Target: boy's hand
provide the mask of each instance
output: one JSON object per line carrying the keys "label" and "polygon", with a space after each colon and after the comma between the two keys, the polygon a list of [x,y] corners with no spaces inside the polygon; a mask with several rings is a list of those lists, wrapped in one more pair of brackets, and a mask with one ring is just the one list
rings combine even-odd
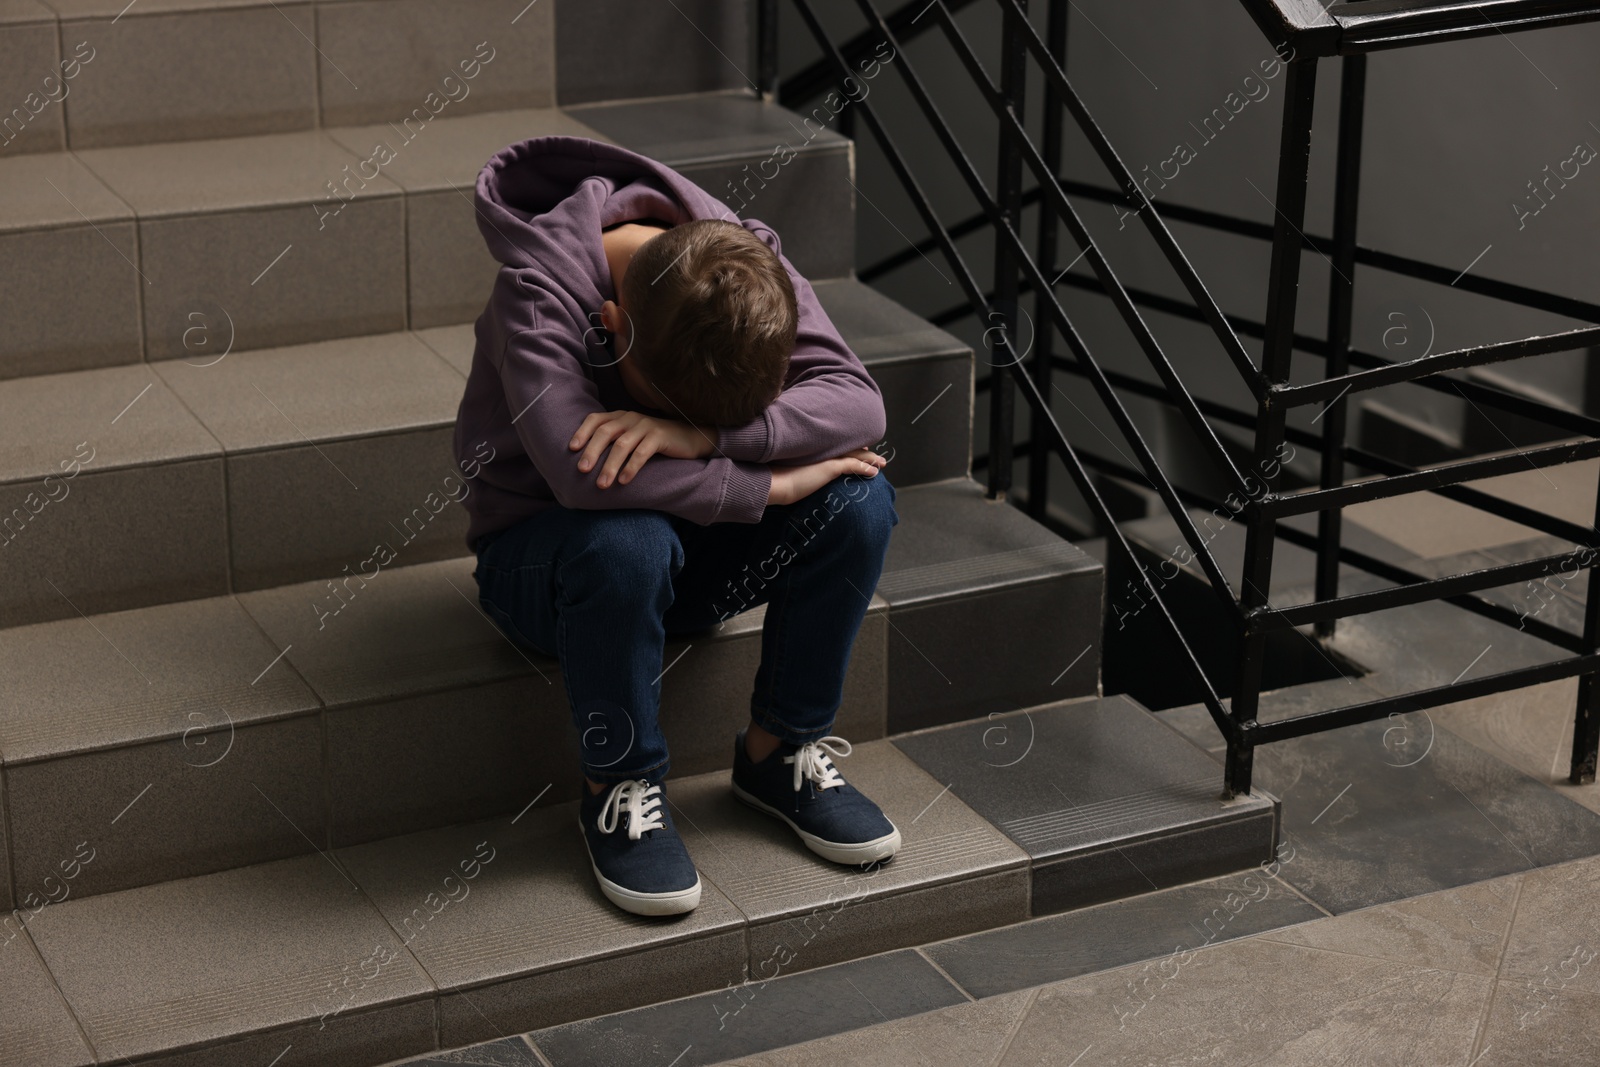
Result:
{"label": "boy's hand", "polygon": [[836,458],[802,466],[785,467],[776,465],[770,468],[772,477],[768,505],[785,505],[794,503],[821,489],[837,478],[848,474],[872,479],[887,462],[886,458],[863,447]]}
{"label": "boy's hand", "polygon": [[653,418],[631,410],[592,413],[586,417],[569,442],[569,450],[583,452],[578,462],[579,470],[586,473],[594,468],[610,448],[595,483],[602,489],[616,482],[626,485],[652,455],[659,454],[674,458],[695,459],[711,455],[716,446],[716,431],[675,420]]}

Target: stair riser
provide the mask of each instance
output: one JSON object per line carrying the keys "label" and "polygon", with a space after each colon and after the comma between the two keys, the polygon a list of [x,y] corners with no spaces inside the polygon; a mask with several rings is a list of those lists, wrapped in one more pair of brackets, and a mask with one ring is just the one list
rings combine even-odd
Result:
{"label": "stair riser", "polygon": [[[452,428],[437,429],[228,456],[229,523],[234,589],[244,592],[321,576],[362,584],[360,573],[372,573],[376,566],[406,566],[463,555],[467,525],[466,508],[449,494],[462,485],[451,449]],[[378,546],[389,546],[391,563],[375,553]]]}
{"label": "stair riser", "polygon": [[560,0],[555,4],[558,98],[563,105],[740,88],[755,88],[746,77],[755,73],[750,50],[751,32],[748,4],[729,4],[721,0],[675,0],[672,5],[640,5],[628,0]]}
{"label": "stair riser", "polygon": [[[61,150],[64,146],[64,110],[61,102],[69,98],[73,88],[72,80],[63,80],[56,26],[52,20],[0,25],[0,99],[8,110],[0,113],[0,151],[10,154]],[[67,47],[70,58],[77,43],[76,37]],[[82,74],[82,66],[69,68],[75,77]]]}
{"label": "stair riser", "polygon": [[660,999],[648,990],[671,989],[676,997],[723,988],[725,996],[712,1007],[732,1025],[742,1014],[762,1012],[761,980],[1019,922],[1027,917],[1028,871],[1018,869],[883,898],[822,904],[808,916],[752,925],[743,936],[720,934],[683,946],[654,950],[473,990],[467,997],[446,995],[440,999],[441,1048],[490,1041],[507,1034],[535,1030],[592,1017],[595,1003],[604,1002],[608,1011],[642,1006]]}
{"label": "stair riser", "polygon": [[965,596],[892,609],[889,645],[890,733],[900,733],[1097,693],[1100,661],[1100,602],[1103,574],[1091,571],[978,596]]}
{"label": "stair riser", "polygon": [[404,206],[399,195],[354,201],[322,226],[309,202],[271,209],[140,220],[141,270],[152,282],[144,288],[145,354],[150,361],[178,359],[209,362],[190,348],[196,338],[194,313],[208,314],[207,337],[212,352],[231,340],[231,352],[405,329],[406,293]]}
{"label": "stair riser", "polygon": [[855,268],[854,196],[849,180],[852,173],[850,146],[839,150],[809,151],[794,156],[769,182],[759,180],[761,167],[772,159],[772,149],[711,164],[684,164],[678,168],[688,178],[723,201],[740,218],[756,218],[772,227],[781,236],[783,251],[799,271],[808,278],[842,277]]}
{"label": "stair riser", "polygon": [[30,890],[44,898],[61,862],[86,841],[95,857],[69,885],[74,898],[306,853],[312,846],[300,833],[310,834],[318,847],[324,845],[322,725],[318,715],[281,722],[240,727],[209,736],[205,745],[196,745],[201,735],[10,767],[7,772],[13,832],[12,861],[19,901],[27,905]]}
{"label": "stair riser", "polygon": [[1068,859],[1034,866],[1032,890],[1032,914],[1036,916],[1076,909],[1234,872],[1270,862],[1277,837],[1276,810],[1256,813],[1229,825],[1193,832],[1167,835],[1157,839],[1077,854]]}
{"label": "stair riser", "polygon": [[86,470],[71,481],[67,497],[42,504],[42,479],[0,486],[0,522],[8,539],[0,546],[0,564],[7,578],[0,586],[0,628],[172,601],[219,595],[227,591],[227,550],[221,458],[98,472]]}
{"label": "stair riser", "polygon": [[[17,272],[13,283],[0,287],[0,319],[8,327],[0,337],[0,379],[140,362],[143,350],[139,316],[140,280],[129,264],[139,262],[135,225],[130,222],[97,222],[98,229],[86,225],[0,234],[0,263]],[[64,306],[41,298],[50,293],[71,294]]]}
{"label": "stair riser", "polygon": [[884,398],[887,447],[879,451],[890,458],[888,473],[896,486],[911,486],[965,476],[969,473],[972,408],[972,357],[967,353],[923,360],[870,365],[870,371]]}
{"label": "stair riser", "polygon": [[[0,26],[0,55],[8,104],[39,91],[45,75],[60,74],[62,58],[80,60],[60,102],[50,102],[6,150],[10,152],[85,148],[237,136],[396,120],[421,107],[457,116],[497,109],[552,106],[555,97],[553,5],[534,5],[514,23],[497,0],[401,0],[316,4],[287,0],[273,5],[157,13],[134,8],[117,18],[63,18],[58,29],[65,55],[58,54],[56,22]],[[182,92],[174,92],[174,71],[182,71]]]}

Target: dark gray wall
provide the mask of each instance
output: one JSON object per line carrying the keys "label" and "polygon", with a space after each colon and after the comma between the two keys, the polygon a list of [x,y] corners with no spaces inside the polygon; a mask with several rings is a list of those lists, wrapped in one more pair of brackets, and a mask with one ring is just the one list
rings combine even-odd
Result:
{"label": "dark gray wall", "polygon": [[[1594,300],[1600,272],[1600,160],[1585,166],[1536,214],[1519,219],[1512,203],[1534,204],[1527,185],[1572,156],[1578,143],[1600,146],[1600,26],[1576,26],[1379,53],[1370,57],[1360,233],[1362,243],[1463,269],[1480,255],[1472,272]],[[1094,115],[1135,171],[1160,165],[1182,143],[1194,153],[1156,198],[1270,221],[1284,76],[1265,78],[1261,66],[1274,52],[1233,0],[1074,0],[1068,71]],[[1572,322],[1362,268],[1357,272],[1356,342],[1398,358],[1578,325]],[[869,263],[927,233],[862,122],[856,125],[859,263]],[[917,39],[900,61],[922,75],[988,183],[993,181],[996,124],[940,33]],[[870,84],[871,95],[945,222],[965,217],[976,207],[890,67]],[[1175,225],[1179,239],[1227,311],[1258,317],[1264,312],[1267,245]],[[1176,279],[1141,226],[1087,200],[1079,206],[1086,223],[1126,283],[1179,295]],[[1205,328],[1151,314],[1148,321],[1197,393],[1239,402],[1245,397],[1213,336]],[[1332,154],[1338,107],[1338,62],[1321,63],[1307,232],[1331,230]],[[1112,367],[1149,370],[1105,299],[1070,292],[1064,297],[1092,350]],[[938,255],[880,280],[881,289],[926,314],[962,301]],[[1467,419],[1461,402],[1405,386],[1384,393],[1385,405],[1459,439]],[[1066,380],[1056,410],[1082,446],[1112,455],[1099,404],[1080,382]],[[1582,380],[1576,357],[1546,357],[1513,372],[1522,380],[1573,400]],[[1319,255],[1305,257],[1299,329],[1323,334],[1329,269]],[[1166,460],[1182,470],[1195,454],[1184,432],[1154,408],[1132,405]],[[956,17],[996,77],[998,5],[979,1]],[[786,70],[815,57],[808,34],[787,9],[783,33]],[[863,26],[855,0],[817,3],[839,38]],[[1103,183],[1108,176],[1078,138],[1069,135],[1068,174]],[[991,238],[964,241],[963,250],[980,279],[988,279]],[[1212,140],[1197,132],[1205,117],[1229,104],[1238,112]],[[1320,374],[1319,360],[1301,355],[1297,375]],[[981,342],[981,325],[968,323],[967,339]],[[1038,119],[1038,74],[1029,118]],[[1064,237],[1064,265],[1077,251]],[[1035,22],[1043,26],[1043,4],[1035,0]],[[1190,476],[1204,485],[1203,466]],[[1498,430],[1478,428],[1492,442]]]}

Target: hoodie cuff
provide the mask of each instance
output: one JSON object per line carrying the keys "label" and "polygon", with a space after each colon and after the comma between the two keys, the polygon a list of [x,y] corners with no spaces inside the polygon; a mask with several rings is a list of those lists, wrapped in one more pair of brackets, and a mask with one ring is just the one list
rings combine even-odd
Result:
{"label": "hoodie cuff", "polygon": [[718,521],[756,523],[762,518],[770,495],[772,478],[770,468],[763,465],[733,461],[730,465],[730,472],[724,484],[723,498]]}
{"label": "hoodie cuff", "polygon": [[743,425],[736,427],[718,427],[718,451],[731,460],[761,463],[766,461],[770,444],[770,424],[765,412]]}

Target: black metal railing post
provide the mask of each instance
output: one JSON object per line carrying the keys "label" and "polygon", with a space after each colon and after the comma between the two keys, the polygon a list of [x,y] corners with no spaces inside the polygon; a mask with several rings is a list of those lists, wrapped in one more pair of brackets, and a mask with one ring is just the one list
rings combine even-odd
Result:
{"label": "black metal railing post", "polygon": [[[989,342],[990,362],[989,416],[990,444],[986,494],[993,499],[1004,499],[1012,484],[1015,395],[1009,366],[1021,358],[1018,330],[1018,263],[1006,234],[997,230],[994,255],[994,321],[987,322],[984,337]],[[1026,88],[1026,49],[1018,12],[1007,6],[1002,18],[1000,92],[1006,107],[1022,123]],[[1003,227],[1020,230],[1023,167],[1021,146],[1009,124],[1002,123],[998,140],[995,195]]]}
{"label": "black metal railing post", "polygon": [[1266,606],[1269,600],[1277,520],[1259,504],[1276,489],[1286,428],[1286,408],[1271,391],[1290,380],[1306,195],[1310,161],[1310,138],[1315,96],[1316,59],[1297,58],[1288,63],[1280,141],[1262,367],[1269,388],[1259,404],[1253,453],[1254,468],[1246,479],[1247,492],[1253,480],[1260,487],[1246,498],[1245,517],[1247,530],[1239,603],[1248,615],[1242,628],[1231,715],[1239,731],[1239,740],[1229,742],[1225,766],[1225,790],[1233,796],[1250,792],[1254,751],[1249,732],[1255,727],[1265,658],[1266,632],[1249,626],[1248,613]]}
{"label": "black metal railing post", "polygon": [[779,46],[778,42],[779,12],[779,0],[756,0],[757,89],[762,99],[775,104],[778,100],[779,72]]}
{"label": "black metal railing post", "polygon": [[[1342,60],[1334,219],[1334,242],[1331,263],[1328,327],[1325,378],[1339,377],[1348,373],[1351,342],[1365,86],[1367,56],[1359,53]],[[1342,533],[1342,509],[1335,507],[1319,513],[1315,590],[1316,600],[1331,600],[1338,596],[1339,551]],[[1324,490],[1344,484],[1344,453],[1348,424],[1348,397],[1340,396],[1327,404],[1321,417],[1324,421],[1320,484]],[[1330,619],[1315,624],[1319,639],[1333,636],[1337,620]]]}
{"label": "black metal railing post", "polygon": [[[1035,519],[1043,521],[1047,515],[1051,445],[1047,436],[1035,428],[1029,434],[1028,511]],[[1046,78],[1042,113],[1043,125],[1043,156],[1050,173],[1060,175],[1063,142],[1064,102],[1059,87],[1052,79]],[[1036,352],[1031,369],[1040,394],[1051,400],[1053,331],[1046,302],[1050,294],[1035,292],[1034,322],[1041,325],[1035,333]],[[1067,58],[1068,0],[1048,0],[1046,36],[1048,48],[1060,67],[1065,71]],[[1060,223],[1056,212],[1041,209],[1039,219],[1037,260],[1056,276]]]}
{"label": "black metal railing post", "polygon": [[[1593,783],[1596,779],[1597,753],[1600,749],[1600,676],[1587,672],[1581,678],[1575,712],[1573,747],[1569,779],[1572,784]],[[1591,558],[1588,574],[1581,652],[1590,655],[1600,649],[1600,555]],[[1594,529],[1600,529],[1600,485],[1597,485],[1597,497]]]}

